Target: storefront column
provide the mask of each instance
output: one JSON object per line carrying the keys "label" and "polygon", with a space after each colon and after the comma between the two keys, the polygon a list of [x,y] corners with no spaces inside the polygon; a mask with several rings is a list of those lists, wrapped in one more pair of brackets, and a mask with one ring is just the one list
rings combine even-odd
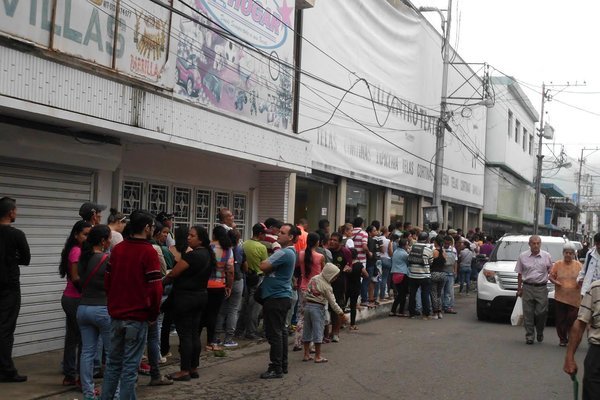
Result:
{"label": "storefront column", "polygon": [[290,173],[287,180],[287,192],[288,196],[286,201],[288,206],[287,211],[286,221],[294,224],[298,221],[294,221],[295,209],[296,187],[296,173]]}
{"label": "storefront column", "polygon": [[338,182],[337,189],[337,199],[335,219],[335,226],[339,227],[345,223],[346,204],[347,184],[347,179],[343,177],[340,177]]}
{"label": "storefront column", "polygon": [[[112,198],[112,171],[104,170],[98,170],[95,176],[95,187],[94,200],[99,204],[107,206],[107,210],[113,207]],[[103,218],[107,218],[110,212],[104,212]]]}
{"label": "storefront column", "polygon": [[481,209],[479,210],[478,227],[480,227],[483,231],[483,210]]}
{"label": "storefront column", "polygon": [[424,203],[424,199],[423,195],[418,197],[418,202],[417,219],[416,224],[413,226],[420,226],[424,228],[422,229],[426,229],[427,228],[423,226],[424,222],[424,215],[423,211]]}
{"label": "storefront column", "polygon": [[443,202],[442,206],[443,208],[443,223],[440,229],[445,230],[449,229],[448,228],[448,223],[449,211],[448,202]]}
{"label": "storefront column", "polygon": [[465,235],[467,234],[469,228],[468,225],[468,206],[465,206],[463,209],[463,219],[462,228]]}
{"label": "storefront column", "polygon": [[383,213],[382,225],[387,226],[390,224],[391,205],[392,201],[392,189],[387,187],[384,191]]}

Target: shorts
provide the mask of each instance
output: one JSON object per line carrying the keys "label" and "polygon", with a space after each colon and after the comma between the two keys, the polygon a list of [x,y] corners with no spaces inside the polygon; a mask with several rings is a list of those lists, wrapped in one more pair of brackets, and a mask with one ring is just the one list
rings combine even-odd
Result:
{"label": "shorts", "polygon": [[326,316],[325,317],[326,311],[324,306],[320,304],[307,302],[304,308],[304,322],[302,336],[302,342],[311,342],[319,344],[322,343],[323,339]]}

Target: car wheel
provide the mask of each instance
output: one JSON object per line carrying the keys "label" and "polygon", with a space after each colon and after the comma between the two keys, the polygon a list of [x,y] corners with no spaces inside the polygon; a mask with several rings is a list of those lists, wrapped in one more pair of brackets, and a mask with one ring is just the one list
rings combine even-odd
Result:
{"label": "car wheel", "polygon": [[485,302],[479,299],[477,299],[477,308],[476,306],[477,319],[480,321],[486,321],[490,319],[490,316],[487,309],[486,308]]}
{"label": "car wheel", "polygon": [[186,91],[189,96],[192,96],[193,94],[193,85],[194,87],[193,80],[190,78],[189,77],[186,83]]}

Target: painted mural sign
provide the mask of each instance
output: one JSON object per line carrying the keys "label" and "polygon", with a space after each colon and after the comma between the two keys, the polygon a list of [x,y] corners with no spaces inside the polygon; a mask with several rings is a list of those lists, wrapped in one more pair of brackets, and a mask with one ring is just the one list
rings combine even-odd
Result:
{"label": "painted mural sign", "polygon": [[[178,8],[191,18],[174,15],[172,34],[177,30],[179,39],[177,47],[176,80],[178,86],[174,90],[177,96],[191,102],[215,108],[284,130],[291,130],[292,98],[292,70],[286,65],[293,63],[293,19],[294,7],[286,5],[288,0],[188,0]],[[240,37],[242,40],[232,40],[227,37]]]}
{"label": "painted mural sign", "polygon": [[[3,0],[0,4],[0,31],[28,40],[41,46],[74,56],[146,80],[158,82],[166,61],[169,36],[170,11],[164,7],[142,0],[119,1],[115,0],[58,0],[53,11],[53,0]],[[53,41],[50,40],[50,31],[54,32]]]}

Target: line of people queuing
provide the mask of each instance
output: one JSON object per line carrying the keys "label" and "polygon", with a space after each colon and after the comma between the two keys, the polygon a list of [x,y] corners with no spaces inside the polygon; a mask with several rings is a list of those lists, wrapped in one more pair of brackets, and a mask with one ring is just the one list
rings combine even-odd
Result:
{"label": "line of people queuing", "polygon": [[[303,351],[303,361],[327,362],[321,351],[321,343],[338,342],[342,326],[356,332],[356,312],[362,307],[375,307],[394,293],[393,315],[404,316],[407,294],[409,317],[440,318],[443,312],[453,313],[453,281],[461,258],[453,248],[462,239],[457,231],[439,232],[434,224],[429,232],[423,232],[407,223],[386,227],[375,221],[365,229],[360,217],[331,233],[328,220],[320,221],[317,232],[309,232],[307,221],[302,219],[295,225],[270,218],[253,226],[251,239],[242,241],[229,209],[219,210],[219,223],[210,232],[203,226],[173,228],[172,214],[162,213],[157,216],[140,209],[127,216],[111,208],[106,225],[100,223],[105,206],[87,202],[80,207],[81,220],[75,223],[61,253],[59,273],[67,282],[60,302],[67,316],[63,363],[64,385],[80,385],[86,399],[134,398],[138,371],[148,370],[151,385],[171,385],[175,381],[187,381],[199,378],[200,333],[206,327],[206,351],[216,351],[237,346],[236,338],[262,339],[259,318],[263,320],[264,335],[270,344],[270,364],[261,379],[281,378],[288,370],[288,334],[295,334],[293,350]],[[16,201],[2,198],[0,205],[2,227],[11,238],[10,271],[17,271],[12,286],[18,288],[18,265],[28,265],[29,257],[24,234],[9,225],[16,219]],[[27,379],[17,373],[10,357],[14,327],[3,329],[2,379],[15,382]],[[169,336],[174,326],[179,338],[180,370],[164,377],[159,366],[170,355]],[[101,392],[94,384],[94,379],[104,376]],[[11,324],[15,324],[19,309],[12,307]],[[350,311],[350,321],[346,321],[345,310]],[[141,362],[145,351],[148,362]]]}

